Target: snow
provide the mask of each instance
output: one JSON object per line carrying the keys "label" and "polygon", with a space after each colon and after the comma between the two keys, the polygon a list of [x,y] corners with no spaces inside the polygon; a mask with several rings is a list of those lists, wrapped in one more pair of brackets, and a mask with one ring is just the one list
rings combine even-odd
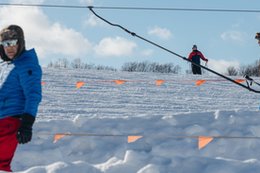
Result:
{"label": "snow", "polygon": [[[23,173],[69,173],[73,172],[80,173],[170,173],[174,172],[183,173],[220,173],[224,172],[233,173],[254,173],[260,170],[260,138],[216,138],[204,148],[199,150],[197,136],[251,137],[260,137],[259,99],[260,95],[249,91],[213,75],[206,74],[201,76],[148,73],[137,73],[119,72],[44,68],[43,84],[43,98],[33,130],[33,140],[28,144],[18,146],[12,165],[13,172]],[[56,133],[70,133],[76,135],[66,136],[53,144],[53,138]],[[144,137],[132,143],[127,142],[127,135],[140,135]],[[207,82],[200,86],[195,86],[195,81],[202,78]],[[84,81],[85,85],[79,89],[75,88],[76,81]],[[112,81],[118,79],[127,80],[123,85],[117,85]],[[156,86],[154,81],[160,79],[166,80],[161,86]]]}

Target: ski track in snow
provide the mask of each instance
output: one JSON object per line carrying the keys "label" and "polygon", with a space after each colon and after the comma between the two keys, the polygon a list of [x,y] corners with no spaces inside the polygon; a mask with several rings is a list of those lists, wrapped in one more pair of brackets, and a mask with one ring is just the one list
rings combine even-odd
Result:
{"label": "ski track in snow", "polygon": [[[43,100],[39,112],[39,118],[50,118],[55,119],[72,118],[78,115],[89,117],[95,115],[99,117],[123,117],[121,116],[132,117],[139,116],[176,115],[188,113],[198,113],[210,111],[223,110],[233,111],[240,110],[258,110],[259,100],[257,95],[218,77],[206,76],[200,76],[176,75],[149,73],[140,73],[87,71],[67,70],[48,70],[45,74],[43,80],[46,84],[43,88]],[[209,81],[199,87],[195,86],[195,79],[206,79],[217,80],[221,79],[223,81]],[[167,81],[160,88],[154,84],[156,79],[162,79]],[[77,81],[83,81],[87,83],[80,89],[76,89],[75,85]],[[111,81],[119,79],[129,81],[122,85],[117,85]]]}
{"label": "ski track in snow", "polygon": [[[43,87],[43,98],[34,128],[34,135],[31,143],[19,146],[13,162],[13,170],[22,173],[69,173],[73,172],[100,173],[116,173],[120,172],[129,173],[170,173],[174,172],[183,173],[191,172],[196,173],[214,173],[227,172],[232,173],[255,172],[260,169],[260,139],[215,139],[202,150],[197,150],[197,140],[193,138],[174,138],[178,136],[194,136],[199,135],[208,136],[212,135],[229,136],[260,136],[259,98],[260,94],[253,93],[216,76],[204,75],[200,76],[151,73],[137,73],[63,69],[44,69],[43,81],[47,83]],[[52,143],[54,134],[61,132],[129,135],[137,134],[145,137],[133,143],[127,143],[125,137],[83,137],[75,136],[65,137],[56,143]],[[211,80],[200,86],[195,86],[195,81],[199,79]],[[118,85],[110,81],[119,79],[127,81],[123,85]],[[77,81],[84,81],[85,85],[78,90],[75,86]],[[166,82],[160,86],[156,86],[154,82],[161,78]]]}

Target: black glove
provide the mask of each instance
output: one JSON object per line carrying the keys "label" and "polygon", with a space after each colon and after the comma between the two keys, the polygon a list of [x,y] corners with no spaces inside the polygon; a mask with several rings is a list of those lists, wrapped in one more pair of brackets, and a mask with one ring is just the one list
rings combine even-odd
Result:
{"label": "black glove", "polygon": [[17,135],[17,139],[19,144],[24,144],[30,142],[32,138],[32,127],[35,120],[35,117],[29,114],[26,114],[26,113],[21,116],[21,125],[19,129],[18,130]]}

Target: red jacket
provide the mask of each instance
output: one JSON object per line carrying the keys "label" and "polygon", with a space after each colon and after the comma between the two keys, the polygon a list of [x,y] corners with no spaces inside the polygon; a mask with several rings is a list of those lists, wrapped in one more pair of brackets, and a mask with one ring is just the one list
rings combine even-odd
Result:
{"label": "red jacket", "polygon": [[204,57],[204,56],[200,51],[196,50],[192,51],[189,55],[189,57],[187,58],[193,62],[198,63],[196,64],[200,64],[200,59],[205,60],[203,61],[208,61],[208,59]]}

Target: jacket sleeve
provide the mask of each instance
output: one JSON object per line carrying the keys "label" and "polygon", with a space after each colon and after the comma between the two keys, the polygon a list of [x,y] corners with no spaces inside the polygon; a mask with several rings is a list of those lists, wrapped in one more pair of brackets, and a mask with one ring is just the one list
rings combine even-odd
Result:
{"label": "jacket sleeve", "polygon": [[19,71],[19,77],[22,89],[23,89],[23,91],[25,99],[25,103],[24,112],[33,116],[36,116],[38,109],[39,103],[41,102],[42,96],[41,80],[42,76],[42,72],[41,67],[37,64],[25,64]]}
{"label": "jacket sleeve", "polygon": [[189,60],[192,60],[193,52],[191,52],[188,57]]}
{"label": "jacket sleeve", "polygon": [[204,57],[204,55],[200,52],[199,51],[200,58],[205,61],[208,61],[208,59]]}

